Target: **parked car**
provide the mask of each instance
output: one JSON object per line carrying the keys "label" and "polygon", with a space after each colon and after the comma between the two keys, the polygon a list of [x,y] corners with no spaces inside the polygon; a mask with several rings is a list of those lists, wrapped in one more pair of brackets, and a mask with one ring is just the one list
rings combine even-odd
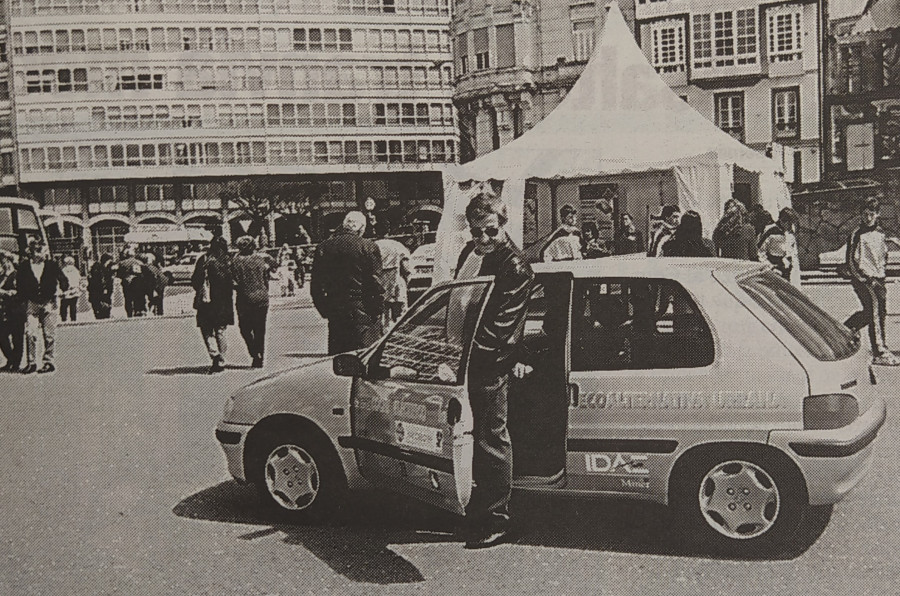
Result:
{"label": "parked car", "polygon": [[[810,506],[837,503],[862,479],[873,459],[873,441],[886,419],[886,403],[874,394],[875,370],[851,333],[769,268],[749,262],[719,259],[653,259],[630,257],[534,264],[536,280],[527,310],[522,356],[535,370],[509,387],[509,426],[514,452],[515,489],[552,494],[652,500],[672,506],[685,526],[685,536],[744,555],[791,540]],[[348,487],[380,485],[461,514],[471,494],[472,420],[465,384],[468,352],[493,278],[436,284],[383,338],[370,347],[266,376],[232,394],[216,431],[233,477],[252,483],[275,510],[313,519],[332,511]]]}
{"label": "parked car", "polygon": [[[820,253],[819,258],[819,269],[825,271],[833,271],[843,267],[846,260],[847,245],[845,243],[841,248],[831,251]],[[893,237],[887,237],[886,240],[888,248],[888,259],[886,265],[888,273],[900,273],[900,239]]]}
{"label": "parked car", "polygon": [[408,282],[408,304],[413,304],[431,287],[435,254],[435,243],[421,245],[413,251],[410,257],[411,273]]}
{"label": "parked car", "polygon": [[168,281],[169,285],[178,284],[189,284],[198,258],[205,253],[199,252],[187,253],[180,258],[174,263],[163,268],[162,270]]}

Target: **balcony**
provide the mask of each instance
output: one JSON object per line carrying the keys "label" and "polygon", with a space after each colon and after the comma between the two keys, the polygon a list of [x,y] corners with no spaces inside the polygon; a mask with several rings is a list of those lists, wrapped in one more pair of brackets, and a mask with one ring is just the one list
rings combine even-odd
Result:
{"label": "balcony", "polygon": [[534,87],[535,83],[532,72],[522,67],[512,67],[501,69],[487,69],[472,71],[458,77],[456,91],[454,95],[454,99],[466,99],[486,95],[495,90],[514,90]]}

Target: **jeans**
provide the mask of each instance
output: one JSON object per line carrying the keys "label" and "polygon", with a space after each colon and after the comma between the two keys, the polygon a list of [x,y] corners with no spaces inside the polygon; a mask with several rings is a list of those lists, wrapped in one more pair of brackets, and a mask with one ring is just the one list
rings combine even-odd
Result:
{"label": "jeans", "polygon": [[888,351],[885,338],[886,298],[886,287],[884,279],[874,278],[868,278],[864,282],[851,278],[851,284],[861,303],[863,309],[851,315],[844,324],[856,333],[868,325],[871,346],[874,356]]}
{"label": "jeans", "polygon": [[19,369],[24,351],[24,345],[26,318],[25,312],[8,312],[3,320],[0,320],[0,349],[7,361],[5,365]]}
{"label": "jeans", "polygon": [[62,321],[69,319],[74,322],[77,320],[77,306],[79,299],[78,297],[73,297],[71,298],[62,298],[60,301],[60,312]]}
{"label": "jeans", "polygon": [[29,365],[36,364],[37,358],[37,332],[42,331],[44,345],[43,360],[45,364],[53,365],[56,329],[58,318],[57,306],[55,300],[44,303],[37,303],[29,301],[27,305],[27,320],[26,325],[27,347],[27,361]]}
{"label": "jeans", "polygon": [[225,354],[227,350],[226,329],[227,331],[227,326],[215,327],[211,327],[201,326],[200,330],[206,346],[209,355],[212,360],[220,359],[224,361]]}
{"label": "jeans", "polygon": [[466,508],[466,518],[474,529],[497,529],[509,523],[509,506],[513,473],[513,452],[507,425],[507,400],[510,375],[506,374],[498,377],[480,378],[470,378],[469,394],[474,424],[473,478],[475,483],[470,501]]}
{"label": "jeans", "polygon": [[246,344],[249,355],[253,358],[262,359],[264,354],[266,327],[268,308],[268,304],[260,305],[237,305],[237,312],[240,332]]}

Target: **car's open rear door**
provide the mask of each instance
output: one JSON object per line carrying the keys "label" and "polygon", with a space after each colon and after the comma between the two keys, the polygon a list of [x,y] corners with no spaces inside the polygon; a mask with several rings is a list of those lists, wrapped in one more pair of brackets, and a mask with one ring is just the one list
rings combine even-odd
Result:
{"label": "car's open rear door", "polygon": [[490,280],[481,279],[439,287],[418,303],[391,331],[366,360],[366,375],[355,379],[351,399],[352,436],[348,442],[355,450],[361,473],[372,482],[461,514],[469,499],[472,485],[472,416],[467,394],[465,368],[474,331],[490,286]]}

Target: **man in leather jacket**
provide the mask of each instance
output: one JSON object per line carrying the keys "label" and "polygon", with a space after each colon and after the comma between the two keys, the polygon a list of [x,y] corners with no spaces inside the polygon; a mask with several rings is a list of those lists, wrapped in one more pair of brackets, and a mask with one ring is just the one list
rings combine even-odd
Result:
{"label": "man in leather jacket", "polygon": [[342,229],[317,247],[313,261],[310,288],[312,299],[319,314],[328,321],[328,354],[333,355],[369,346],[382,335],[381,317],[383,306],[383,290],[380,280],[382,262],[379,248],[374,241],[362,237],[366,224],[366,216],[360,211],[351,211],[345,217]]}
{"label": "man in leather jacket", "polygon": [[524,260],[521,252],[508,237],[504,228],[508,218],[506,205],[493,193],[481,191],[472,198],[465,212],[473,238],[461,252],[456,271],[456,279],[463,279],[485,275],[495,275],[494,287],[488,299],[483,317],[474,337],[468,374],[469,396],[473,414],[475,447],[473,459],[473,478],[476,484],[466,511],[468,530],[467,548],[483,548],[493,546],[506,540],[509,532],[509,505],[512,481],[512,448],[507,427],[507,399],[510,374],[523,377],[527,368],[515,359],[518,343],[522,337],[527,302],[534,276],[530,267]]}

